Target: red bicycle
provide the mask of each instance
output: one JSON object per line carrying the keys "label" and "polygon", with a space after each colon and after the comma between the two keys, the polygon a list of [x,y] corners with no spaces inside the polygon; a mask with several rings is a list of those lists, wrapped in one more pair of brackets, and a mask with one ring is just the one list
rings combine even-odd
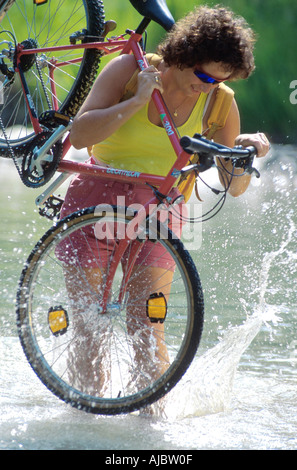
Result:
{"label": "red bicycle", "polygon": [[[2,46],[0,57],[3,99],[1,118],[0,156],[13,158],[23,183],[30,187],[44,186],[58,171],[60,176],[36,199],[39,205],[45,204],[44,212],[54,219],[54,224],[37,243],[27,260],[21,276],[17,297],[17,325],[22,346],[29,362],[39,378],[55,395],[73,406],[88,412],[103,414],[127,413],[149,405],[163,397],[181,378],[195,356],[202,335],[204,302],[199,275],[189,253],[158,216],[161,210],[174,210],[176,202],[167,196],[178,179],[192,172],[202,172],[215,165],[215,156],[232,159],[234,166],[240,166],[251,174],[254,149],[231,149],[208,141],[199,135],[180,138],[160,93],[154,90],[153,98],[177,157],[166,177],[74,162],[64,158],[70,148],[69,135],[72,120],[92,85],[101,56],[113,53],[133,53],[140,69],[147,67],[142,35],[152,19],[169,31],[174,22],[164,0],[129,0],[144,17],[137,29],[116,37],[107,38],[115,22],[104,22],[103,2],[99,0],[0,1]],[[58,213],[61,201],[51,194],[73,173],[92,174],[102,178],[148,185],[151,189],[151,197],[142,208],[103,205],[87,208],[58,221]],[[150,265],[144,261],[150,249],[160,247],[160,257],[164,258],[167,268],[157,281],[150,278]],[[72,266],[75,279],[85,290],[85,299],[69,294],[69,280],[65,279],[65,264]],[[88,276],[88,266],[102,267],[102,252],[108,253],[108,268],[95,286]],[[27,20],[27,30],[16,31],[13,27],[21,16]],[[141,293],[133,291],[133,278],[145,279]],[[141,266],[135,260],[145,245],[148,251]],[[87,260],[81,256],[80,246],[90,245]],[[200,155],[198,163],[188,164],[192,153]],[[66,21],[60,10],[67,2],[69,7]],[[135,312],[143,312],[142,318]]]}

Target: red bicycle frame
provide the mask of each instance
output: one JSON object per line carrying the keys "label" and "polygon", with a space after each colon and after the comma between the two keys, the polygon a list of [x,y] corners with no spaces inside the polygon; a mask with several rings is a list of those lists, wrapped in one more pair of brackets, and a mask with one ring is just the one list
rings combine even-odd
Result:
{"label": "red bicycle frame", "polygon": [[[189,154],[182,149],[179,142],[179,137],[174,124],[168,112],[161,94],[158,90],[154,90],[152,98],[160,116],[161,121],[176,154],[177,158],[174,164],[166,176],[121,170],[97,165],[64,160],[64,157],[71,146],[68,134],[63,143],[63,158],[57,170],[63,173],[75,173],[92,175],[98,177],[134,183],[144,184],[147,183],[158,188],[158,193],[166,198],[172,188],[180,176],[180,171],[188,164],[189,158]],[[142,35],[132,32],[128,40],[116,38],[115,40],[111,39],[106,42],[96,42],[79,45],[58,46],[38,49],[24,49],[20,46],[18,52],[18,66],[20,65],[20,56],[45,52],[75,49],[98,49],[103,51],[108,54],[120,51],[123,55],[133,53],[137,62],[139,69],[143,70],[148,67],[146,58],[140,46]],[[116,269],[125,251],[131,240],[127,235],[119,244],[110,266],[102,303],[102,311],[104,311],[107,303],[112,282]],[[150,205],[160,205],[160,199],[154,194],[151,199],[147,201],[137,214],[140,221],[144,221],[149,214],[149,209]],[[52,89],[52,94],[55,98],[55,88],[53,76],[55,67],[64,65],[61,63],[57,63],[53,60],[50,66],[50,78]],[[31,112],[30,114],[35,132],[40,129],[37,117]],[[132,249],[133,253],[131,258],[135,260],[137,253],[141,248],[141,244],[137,242],[133,245]],[[123,278],[128,279],[134,264],[133,261],[128,268],[127,275]],[[27,97],[25,81],[22,77],[22,73],[19,69],[23,85],[24,92]],[[53,103],[53,108],[57,110],[58,104],[54,98]],[[125,288],[120,289],[121,295],[120,302],[125,292]],[[28,108],[30,105],[27,98]]]}
{"label": "red bicycle frame", "polygon": [[[147,68],[148,64],[139,43],[142,39],[142,35],[132,32],[129,40],[119,39],[108,39],[107,42],[94,42],[76,45],[56,46],[37,49],[25,49],[19,45],[17,55],[17,65],[21,78],[24,93],[30,113],[33,127],[36,133],[41,132],[41,128],[36,115],[30,105],[26,88],[26,82],[20,66],[20,58],[24,55],[31,55],[37,53],[76,49],[94,49],[103,50],[107,55],[119,51],[123,54],[133,53],[140,70]],[[137,182],[142,183],[147,182],[159,186],[159,190],[161,194],[167,194],[175,183],[181,169],[188,164],[189,154],[182,149],[179,142],[179,137],[174,124],[168,112],[162,97],[158,90],[153,91],[152,98],[159,113],[161,121],[176,154],[177,159],[166,177],[161,177],[157,175],[140,173],[137,178]],[[100,176],[106,178],[114,178],[116,173],[111,173],[99,165],[90,165],[69,161],[61,161],[58,171],[74,173],[91,173],[95,176]],[[55,68],[71,63],[74,63],[82,59],[76,59],[65,62],[57,62],[54,58],[49,66],[49,72],[53,102],[53,109],[58,110],[58,103],[56,99],[54,75]],[[122,171],[122,174],[116,174],[119,179],[135,183],[135,175],[130,177]],[[63,158],[71,146],[68,135],[64,141],[63,150]]]}

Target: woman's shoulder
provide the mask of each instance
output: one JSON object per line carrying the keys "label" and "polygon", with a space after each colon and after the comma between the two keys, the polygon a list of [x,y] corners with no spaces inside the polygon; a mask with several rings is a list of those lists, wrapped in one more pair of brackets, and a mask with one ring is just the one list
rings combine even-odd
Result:
{"label": "woman's shoulder", "polygon": [[101,104],[106,102],[105,106],[107,106],[119,101],[123,95],[127,83],[131,78],[137,69],[137,64],[134,56],[122,55],[111,59],[104,67],[99,74],[91,91],[92,101],[96,102],[99,100]]}
{"label": "woman's shoulder", "polygon": [[112,74],[118,74],[118,78],[121,80],[125,80],[130,78],[138,68],[136,61],[133,55],[124,54],[118,56],[114,58],[106,65],[104,69],[107,73]]}

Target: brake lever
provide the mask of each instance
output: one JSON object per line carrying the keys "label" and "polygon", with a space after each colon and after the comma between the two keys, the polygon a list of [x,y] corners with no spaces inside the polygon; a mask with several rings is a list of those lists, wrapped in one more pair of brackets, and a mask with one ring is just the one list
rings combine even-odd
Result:
{"label": "brake lever", "polygon": [[[243,168],[246,173],[251,175],[254,173],[257,178],[261,177],[260,176],[260,173],[256,168],[252,166],[254,158],[256,151],[255,147],[251,146],[252,147],[247,147],[246,149],[250,150],[250,155],[245,158],[238,159],[234,158],[231,158],[232,163],[234,168]],[[244,148],[241,146],[236,146],[238,147],[233,147],[236,148]]]}
{"label": "brake lever", "polygon": [[247,169],[247,173],[252,175],[254,173],[256,177],[256,178],[260,178],[260,176],[261,176],[259,171],[254,167],[249,167],[251,168]]}
{"label": "brake lever", "polygon": [[208,170],[209,169],[214,166],[214,157],[210,155],[206,154],[203,154],[199,153],[198,158],[199,156],[199,159],[197,163],[195,163],[188,165],[181,170],[181,174],[186,176],[194,170],[200,173],[201,173]]}

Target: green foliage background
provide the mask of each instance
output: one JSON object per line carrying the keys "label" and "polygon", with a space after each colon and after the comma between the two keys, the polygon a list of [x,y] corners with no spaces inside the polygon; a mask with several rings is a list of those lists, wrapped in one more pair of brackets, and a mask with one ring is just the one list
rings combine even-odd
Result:
{"label": "green foliage background", "polygon": [[[296,91],[290,88],[290,84],[297,79],[297,0],[221,0],[221,4],[229,7],[239,15],[243,16],[255,31],[258,38],[255,51],[256,71],[248,80],[243,80],[230,84],[236,93],[236,98],[240,109],[242,125],[242,132],[264,131],[274,143],[297,144],[297,104],[290,103],[290,94],[296,98]],[[141,21],[141,17],[128,0],[103,0],[105,11],[106,20],[112,19],[116,21],[118,26],[114,34],[122,34],[127,28],[135,29]],[[175,19],[179,19],[196,6],[203,3],[213,6],[217,4],[220,0],[167,0],[167,4]],[[151,23],[147,30],[148,34],[147,51],[154,51],[158,43],[166,32],[157,23]],[[69,13],[65,2],[64,12],[61,6],[61,21]],[[23,30],[22,17],[16,26],[16,31]],[[34,0],[24,0],[30,5]],[[104,57],[102,67],[108,59]]]}
{"label": "green foliage background", "polygon": [[[266,132],[275,143],[297,143],[297,105],[291,104],[290,95],[293,91],[290,87],[290,83],[297,78],[297,0],[223,0],[221,4],[229,7],[239,15],[244,17],[257,34],[258,38],[255,51],[256,71],[248,80],[240,81],[232,84],[241,113],[242,127],[242,132],[252,132],[260,130]],[[120,33],[127,27],[134,29],[140,21],[141,17],[134,9],[129,0],[104,0],[106,19],[113,19],[117,21],[118,25],[116,32]],[[168,7],[176,20],[201,3],[206,3],[211,6],[216,5],[219,1],[202,2],[198,0],[167,0]],[[148,28],[148,50],[153,51],[164,33],[161,27],[151,23]]]}

